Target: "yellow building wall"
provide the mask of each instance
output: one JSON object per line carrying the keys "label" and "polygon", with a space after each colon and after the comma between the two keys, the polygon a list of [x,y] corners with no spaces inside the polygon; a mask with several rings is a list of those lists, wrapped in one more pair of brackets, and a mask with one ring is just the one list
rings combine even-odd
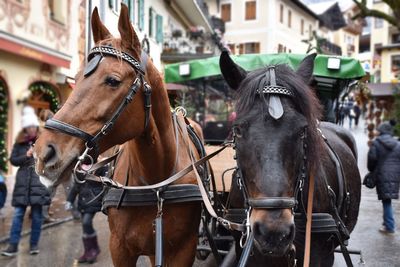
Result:
{"label": "yellow building wall", "polygon": [[[44,80],[45,77],[41,76],[38,72],[40,69],[41,63],[23,58],[0,50],[0,57],[1,61],[0,68],[0,72],[5,80],[8,87],[9,99],[9,107],[8,114],[9,112],[8,129],[8,145],[7,143],[8,152],[11,153],[11,149],[16,137],[16,136],[21,129],[21,116],[23,105],[21,104],[17,104],[17,101],[27,96],[29,92],[28,89],[29,85],[34,81],[38,79]],[[14,167],[11,171],[15,173],[16,169]]]}
{"label": "yellow building wall", "polygon": [[400,55],[400,50],[398,47],[397,49],[393,49],[387,50],[382,51],[381,56],[381,82],[384,83],[391,82],[396,78],[395,75],[391,69],[391,57],[394,55]]}

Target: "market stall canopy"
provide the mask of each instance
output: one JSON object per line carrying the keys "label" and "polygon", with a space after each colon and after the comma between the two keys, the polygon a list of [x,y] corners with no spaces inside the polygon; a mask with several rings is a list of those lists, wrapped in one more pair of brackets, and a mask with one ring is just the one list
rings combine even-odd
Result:
{"label": "market stall canopy", "polygon": [[[164,74],[166,83],[178,83],[196,79],[214,76],[221,75],[219,64],[219,56],[203,59],[165,65]],[[327,55],[318,55],[314,62],[314,76],[318,76],[342,79],[358,79],[364,76],[365,73],[359,61],[352,58]],[[296,54],[281,53],[277,54],[253,54],[233,55],[231,56],[234,61],[243,68],[248,71],[254,70],[268,65],[287,64],[292,68],[296,69],[306,54]]]}

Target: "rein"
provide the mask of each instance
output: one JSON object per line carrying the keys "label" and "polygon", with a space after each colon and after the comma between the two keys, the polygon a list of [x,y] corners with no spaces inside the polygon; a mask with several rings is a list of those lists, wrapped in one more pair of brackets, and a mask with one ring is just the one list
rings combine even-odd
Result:
{"label": "rein", "polygon": [[[127,94],[113,114],[110,118],[101,128],[96,134],[92,135],[75,126],[59,120],[52,118],[46,121],[45,126],[46,129],[54,130],[72,136],[82,139],[85,143],[85,150],[79,157],[74,169],[75,174],[77,170],[82,169],[81,166],[84,161],[89,160],[89,165],[93,165],[98,156],[98,143],[101,138],[108,134],[113,127],[115,122],[128,105],[131,102],[141,86],[143,85],[145,99],[145,103],[144,107],[145,111],[145,116],[144,131],[146,131],[150,119],[151,97],[151,87],[144,79],[145,72],[144,70],[146,66],[142,66],[137,60],[128,54],[122,51],[120,51],[110,46],[99,46],[92,48],[88,58],[89,62],[85,68],[84,75],[86,77],[93,73],[101,62],[102,58],[106,56],[112,56],[118,58],[120,58],[129,64],[135,71],[137,76],[136,78],[130,87]],[[74,175],[76,183],[84,183],[84,180],[79,180],[76,175]],[[146,54],[142,52],[142,62],[147,62],[146,58]],[[92,151],[92,155],[88,154]]]}

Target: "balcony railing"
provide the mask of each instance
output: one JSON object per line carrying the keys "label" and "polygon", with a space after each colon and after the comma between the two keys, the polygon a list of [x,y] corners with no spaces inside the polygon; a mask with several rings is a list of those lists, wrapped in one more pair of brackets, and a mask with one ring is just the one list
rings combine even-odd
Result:
{"label": "balcony railing", "polygon": [[342,55],[342,52],[341,47],[336,45],[325,39],[321,40],[320,44],[319,44],[324,54]]}

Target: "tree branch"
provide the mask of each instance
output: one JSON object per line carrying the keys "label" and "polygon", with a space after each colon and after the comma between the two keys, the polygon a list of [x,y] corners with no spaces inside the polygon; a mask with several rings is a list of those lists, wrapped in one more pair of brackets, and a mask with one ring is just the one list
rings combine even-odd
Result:
{"label": "tree branch", "polygon": [[352,17],[352,20],[359,18],[371,17],[380,18],[386,21],[400,30],[400,18],[396,18],[400,11],[394,7],[400,5],[398,0],[382,0],[391,7],[395,15],[396,16],[392,16],[388,14],[381,11],[375,9],[371,9],[367,8],[366,4],[366,0],[361,0],[361,3],[357,0],[353,0],[353,1],[357,6],[360,10],[356,15]]}

